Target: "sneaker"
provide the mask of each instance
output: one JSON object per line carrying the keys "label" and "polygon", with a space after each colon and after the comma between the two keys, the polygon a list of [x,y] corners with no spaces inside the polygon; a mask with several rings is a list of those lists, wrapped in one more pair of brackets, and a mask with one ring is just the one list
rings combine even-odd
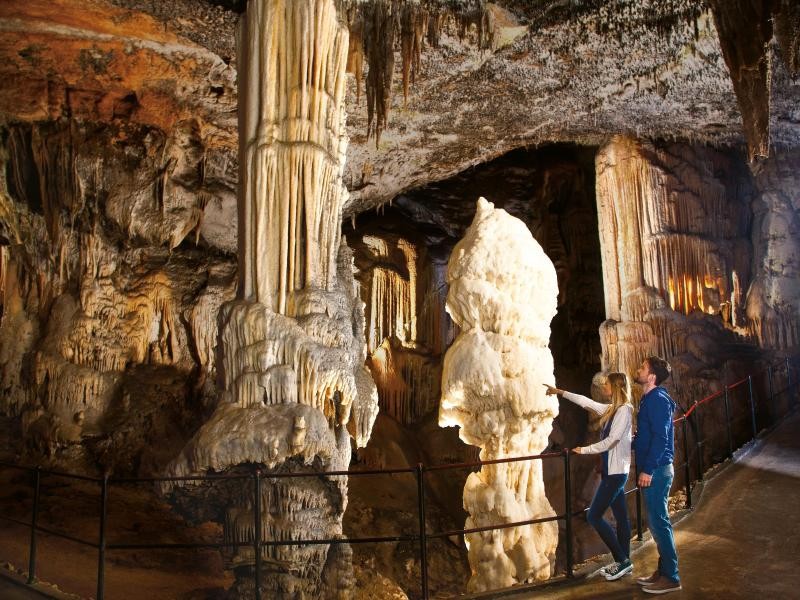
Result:
{"label": "sneaker", "polygon": [[636,579],[636,583],[643,586],[653,585],[660,577],[660,573],[659,569],[656,569],[651,576],[647,577],[641,577]]}
{"label": "sneaker", "polygon": [[655,582],[642,588],[644,592],[652,594],[664,594],[681,590],[682,588],[680,582],[675,582],[667,578],[662,576]]}
{"label": "sneaker", "polygon": [[624,560],[624,561],[616,563],[606,567],[604,575],[607,581],[614,581],[633,571],[633,565],[629,558]]}

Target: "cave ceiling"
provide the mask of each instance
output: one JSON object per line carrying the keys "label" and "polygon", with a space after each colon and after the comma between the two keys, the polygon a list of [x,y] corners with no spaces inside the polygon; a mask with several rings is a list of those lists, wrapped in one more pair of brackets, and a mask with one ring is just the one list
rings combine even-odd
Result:
{"label": "cave ceiling", "polygon": [[[557,141],[596,145],[618,133],[654,139],[679,139],[715,145],[749,147],[752,158],[774,147],[795,147],[800,139],[800,80],[798,76],[798,12],[788,0],[697,3],[689,0],[604,1],[588,0],[522,2],[505,0],[486,5],[494,33],[483,45],[473,28],[460,35],[457,19],[440,19],[437,44],[426,43],[422,51],[414,83],[404,99],[398,49],[387,125],[377,141],[369,130],[364,88],[349,76],[347,102],[349,142],[345,182],[351,193],[343,212],[348,216],[385,203],[405,191],[448,177],[520,147],[535,147]],[[0,114],[6,122],[36,122],[62,119],[111,125],[117,139],[124,139],[133,127],[173,132],[189,121],[197,131],[208,163],[215,164],[231,191],[236,188],[237,116],[235,29],[244,3],[238,0],[12,0],[0,3]],[[460,2],[422,4],[453,15],[475,9]]]}

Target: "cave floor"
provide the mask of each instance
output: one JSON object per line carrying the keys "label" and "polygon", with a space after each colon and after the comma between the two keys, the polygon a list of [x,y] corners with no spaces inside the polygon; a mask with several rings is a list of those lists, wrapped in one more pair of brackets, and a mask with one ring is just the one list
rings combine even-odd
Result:
{"label": "cave floor", "polygon": [[[800,571],[796,568],[800,550],[800,511],[796,510],[800,489],[800,413],[795,413],[724,469],[719,469],[705,482],[700,501],[694,510],[675,527],[683,590],[668,597],[689,599],[785,598],[800,598]],[[230,582],[221,565],[208,554],[198,553],[176,564],[165,556],[126,556],[126,560],[110,561],[106,584],[109,597],[128,597],[135,588],[137,597],[189,599],[219,597]],[[39,573],[43,580],[59,584],[61,588],[85,597],[93,596],[97,551],[79,546],[71,549],[48,536],[40,536]],[[640,590],[631,576],[610,584],[596,574],[585,579],[506,597],[517,599],[619,599],[652,597]],[[6,523],[0,527],[0,556],[7,571],[27,565],[28,532],[21,527]],[[648,575],[655,569],[658,553],[651,542],[634,552],[635,576]],[[22,587],[1,588],[9,584],[0,577],[0,598],[42,597]],[[3,496],[21,499],[22,493],[14,489],[19,482],[13,479],[3,481]],[[74,508],[61,506],[49,515],[59,522]],[[160,529],[166,522],[155,519],[146,529]],[[73,497],[75,504],[86,502],[87,498],[76,492]],[[93,528],[85,522],[79,533],[87,533]],[[124,529],[141,530],[141,525],[128,524]],[[165,571],[162,565],[171,563],[173,568]],[[137,502],[135,495],[127,498],[128,502]],[[212,538],[214,532],[201,532]]]}
{"label": "cave floor", "polygon": [[[800,598],[800,571],[797,566],[800,555],[800,513],[797,509],[800,493],[800,413],[796,412],[743,456],[706,482],[699,504],[675,529],[683,591],[668,594],[668,598],[703,599]],[[578,599],[607,600],[658,597],[641,591],[633,578],[652,574],[657,564],[657,552],[654,543],[647,543],[633,555],[634,577],[627,576],[615,582],[607,582],[598,573],[581,582],[510,596],[516,600],[530,599]]]}

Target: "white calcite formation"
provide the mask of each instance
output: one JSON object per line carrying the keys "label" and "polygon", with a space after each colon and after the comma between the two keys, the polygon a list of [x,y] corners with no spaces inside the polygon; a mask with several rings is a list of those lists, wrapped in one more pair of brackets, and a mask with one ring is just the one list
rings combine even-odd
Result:
{"label": "white calcite formation", "polygon": [[452,325],[444,313],[445,296],[444,283],[446,264],[434,258],[423,242],[380,231],[371,232],[348,239],[355,252],[362,298],[364,302],[367,337],[367,364],[377,386],[381,413],[390,416],[400,423],[410,425],[438,408],[439,400],[438,382],[441,378],[441,358],[448,343],[453,338]]}
{"label": "white calcite formation", "polygon": [[[447,310],[461,331],[445,356],[439,422],[441,426],[459,425],[461,440],[481,448],[480,459],[487,460],[538,454],[545,449],[559,405],[554,397],[545,395],[544,383],[553,383],[553,360],[548,347],[551,321],[556,312],[558,289],[555,268],[523,222],[481,198],[472,225],[453,251],[449,262]],[[495,589],[527,581],[547,579],[552,573],[559,531],[555,521],[465,535],[472,573],[468,588],[474,591]],[[554,512],[544,491],[541,459],[484,466],[480,472],[469,474],[464,491],[464,508],[469,514],[465,528],[489,526],[553,516]]]}
{"label": "white calcite formation", "polygon": [[[241,25],[239,54],[240,82],[240,170],[239,253],[240,277],[239,300],[223,305],[220,312],[222,399],[216,410],[169,469],[174,474],[222,471],[247,463],[264,465],[266,472],[347,470],[350,459],[350,435],[360,447],[367,443],[377,411],[377,392],[364,364],[365,354],[363,306],[353,276],[353,256],[341,238],[341,206],[348,193],[341,181],[346,147],[344,92],[348,31],[338,17],[333,0],[252,0]],[[266,479],[261,489],[262,540],[329,539],[342,535],[342,518],[347,502],[347,479],[336,476],[295,479]],[[322,545],[271,546],[263,549],[262,592],[272,598],[345,597],[352,579],[346,574],[349,550]],[[248,491],[225,508],[224,534],[231,542],[253,543],[254,498]],[[237,547],[229,561],[238,576],[235,590],[239,597],[252,597],[254,557],[252,546]]]}

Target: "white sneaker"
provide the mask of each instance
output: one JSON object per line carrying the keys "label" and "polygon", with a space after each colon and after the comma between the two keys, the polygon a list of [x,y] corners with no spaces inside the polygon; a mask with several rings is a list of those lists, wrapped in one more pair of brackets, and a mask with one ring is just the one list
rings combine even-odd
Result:
{"label": "white sneaker", "polygon": [[629,558],[619,563],[615,563],[605,568],[604,575],[607,581],[614,581],[633,571],[633,565]]}

